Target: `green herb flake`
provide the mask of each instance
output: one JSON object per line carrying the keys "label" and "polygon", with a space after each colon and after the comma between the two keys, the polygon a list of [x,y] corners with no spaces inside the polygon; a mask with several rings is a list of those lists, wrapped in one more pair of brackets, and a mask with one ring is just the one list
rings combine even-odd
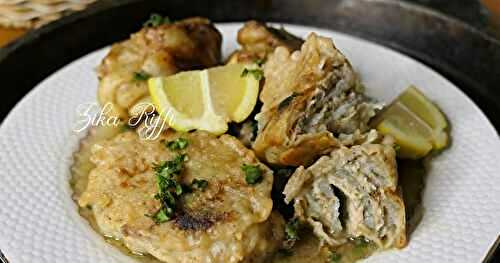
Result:
{"label": "green herb flake", "polygon": [[254,120],[251,123],[252,132],[252,136],[251,141],[254,141],[256,138],[258,134],[258,122]]}
{"label": "green herb flake", "polygon": [[241,77],[245,77],[249,74],[253,75],[256,80],[260,81],[264,76],[264,72],[260,69],[251,69],[245,68],[242,72],[240,76]]}
{"label": "green herb flake", "polygon": [[143,71],[138,71],[140,72],[134,72],[133,78],[135,79],[133,80],[140,81],[147,81],[151,76],[151,75]]}
{"label": "green herb flake", "polygon": [[255,60],[254,59],[254,63],[258,65],[259,67],[263,65],[266,61],[264,57],[264,59],[259,58]]}
{"label": "green herb flake", "polygon": [[278,111],[281,111],[285,109],[292,101],[295,97],[299,96],[299,94],[294,92],[289,96],[281,101],[278,106]]}
{"label": "green herb flake", "polygon": [[153,197],[161,202],[161,207],[153,216],[149,216],[158,224],[165,222],[173,218],[175,215],[177,199],[184,193],[186,192],[184,187],[179,182],[179,176],[182,170],[184,162],[186,158],[186,154],[181,154],[174,158],[173,160],[165,161],[159,164],[154,165],[153,169],[155,170],[157,179],[158,193]]}
{"label": "green herb flake", "polygon": [[151,217],[156,224],[160,224],[169,221],[170,219],[162,208],[155,213],[155,214],[151,216],[152,215],[147,215],[145,216]]}
{"label": "green herb flake", "polygon": [[207,180],[199,179],[194,179],[191,184],[191,187],[194,189],[204,190],[208,185],[208,181]]}
{"label": "green herb flake", "polygon": [[339,263],[341,260],[341,255],[337,253],[334,251],[333,250],[330,254],[329,258],[329,262],[332,263]]}
{"label": "green herb flake", "polygon": [[171,20],[166,16],[164,17],[158,14],[154,13],[152,14],[151,14],[149,19],[145,22],[143,24],[144,27],[155,27],[159,26],[163,24],[167,24],[171,23]]}
{"label": "green herb flake", "polygon": [[166,143],[166,147],[173,151],[185,149],[189,144],[189,142],[187,139],[183,138],[177,138],[176,140],[170,141]]}
{"label": "green herb flake", "polygon": [[242,170],[245,174],[245,180],[247,184],[252,185],[256,184],[262,181],[263,177],[262,175],[262,171],[258,165],[251,165],[243,164],[241,167]]}
{"label": "green herb flake", "polygon": [[176,184],[175,187],[175,192],[177,196],[179,196],[183,194],[184,193],[184,189],[182,185],[180,184]]}
{"label": "green herb flake", "polygon": [[401,146],[397,144],[394,144],[393,147],[396,153],[398,154],[400,152]]}
{"label": "green herb flake", "polygon": [[298,219],[296,217],[288,222],[287,223],[285,227],[285,236],[286,240],[291,241],[295,241],[299,239],[299,234],[300,223]]}

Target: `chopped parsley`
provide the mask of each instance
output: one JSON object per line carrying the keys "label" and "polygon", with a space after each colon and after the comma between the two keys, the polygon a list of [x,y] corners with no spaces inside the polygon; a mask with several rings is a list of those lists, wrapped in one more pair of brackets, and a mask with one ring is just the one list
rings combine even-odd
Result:
{"label": "chopped parsley", "polygon": [[299,239],[299,230],[300,224],[298,219],[296,217],[288,222],[287,223],[285,227],[285,238],[288,240],[292,240],[294,241]]}
{"label": "chopped parsley", "polygon": [[186,155],[182,154],[177,156],[172,160],[166,161],[159,164],[155,165],[154,169],[156,173],[157,181],[159,192],[155,195],[155,199],[159,200],[161,204],[161,207],[154,215],[150,216],[158,225],[172,219],[175,215],[177,199],[180,197],[184,190],[178,178],[182,170]]}
{"label": "chopped parsley", "polygon": [[249,74],[252,74],[257,81],[258,79],[258,81],[262,79],[264,75],[264,72],[260,69],[251,69],[245,68],[242,72],[240,76],[241,77],[245,77]]}
{"label": "chopped parsley", "polygon": [[393,147],[396,153],[398,154],[400,152],[401,146],[397,144],[394,144]]}
{"label": "chopped parsley", "polygon": [[259,59],[254,60],[254,63],[258,65],[259,67],[263,65],[265,62],[266,61],[264,57],[264,59],[257,58]]}
{"label": "chopped parsley", "polygon": [[158,14],[154,13],[152,14],[151,14],[149,19],[145,22],[143,24],[144,27],[155,27],[159,26],[163,24],[167,24],[171,23],[171,20],[166,16],[164,17]]}
{"label": "chopped parsley", "polygon": [[339,263],[341,259],[341,255],[337,253],[334,251],[333,250],[330,254],[329,258],[329,262],[332,263]]}
{"label": "chopped parsley", "polygon": [[189,142],[187,139],[183,138],[177,138],[176,140],[170,141],[166,143],[167,148],[168,148],[173,151],[177,150],[181,150],[186,148],[188,146]]}
{"label": "chopped parsley", "polygon": [[[161,207],[155,214],[146,216],[151,217],[156,224],[160,224],[168,221],[174,218],[175,216],[177,206],[177,202],[182,195],[188,193],[192,192],[192,188],[202,190],[208,186],[208,182],[205,180],[194,179],[191,185],[191,187],[181,183],[179,178],[183,168],[184,163],[187,159],[186,154],[180,154],[173,159],[168,161],[165,161],[159,164],[155,164],[153,168],[157,179],[158,193],[153,197],[160,201]],[[184,148],[187,144],[187,139],[185,145],[180,148]]]}
{"label": "chopped parsley", "polygon": [[133,80],[140,81],[144,81],[148,80],[151,76],[151,75],[143,71],[138,71],[140,72],[134,72],[133,78],[135,79]]}
{"label": "chopped parsley", "polygon": [[290,249],[294,246],[296,241],[299,240],[299,231],[301,226],[299,220],[296,218],[292,218],[294,219],[289,220],[285,226],[284,233],[285,231],[285,237],[284,241],[283,246],[286,249]]}
{"label": "chopped parsley", "polygon": [[278,111],[281,111],[285,109],[291,103],[293,99],[299,95],[298,93],[293,92],[291,95],[281,101],[278,106]]}
{"label": "chopped parsley", "polygon": [[[150,216],[156,224],[160,224],[170,220],[170,217],[164,209],[160,209],[152,216]],[[147,216],[149,216],[148,214]]]}
{"label": "chopped parsley", "polygon": [[203,190],[208,186],[208,182],[207,180],[199,179],[194,179],[191,184],[191,187],[194,189],[198,189]]}
{"label": "chopped parsley", "polygon": [[251,124],[252,132],[252,136],[251,140],[254,141],[258,134],[258,122],[254,120],[252,120]]}
{"label": "chopped parsley", "polygon": [[262,171],[258,165],[251,165],[243,164],[241,167],[242,171],[245,172],[245,180],[247,184],[252,185],[256,184],[262,181],[263,177],[262,175]]}

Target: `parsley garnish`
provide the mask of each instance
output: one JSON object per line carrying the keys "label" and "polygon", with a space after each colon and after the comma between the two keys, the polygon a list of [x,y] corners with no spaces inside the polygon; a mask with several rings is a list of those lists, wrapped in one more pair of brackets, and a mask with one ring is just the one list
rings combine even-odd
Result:
{"label": "parsley garnish", "polygon": [[255,60],[254,59],[254,63],[258,65],[259,67],[263,65],[265,62],[266,61],[265,58],[261,59],[260,58]]}
{"label": "parsley garnish", "polygon": [[400,145],[396,144],[394,144],[393,147],[396,153],[400,153],[399,152],[401,148]]}
{"label": "parsley garnish", "polygon": [[160,224],[170,220],[170,217],[164,209],[159,209],[154,215],[150,216],[151,215],[145,215],[151,217],[156,224]]}
{"label": "parsley garnish", "polygon": [[252,136],[251,140],[254,141],[258,134],[258,122],[253,120],[251,123],[252,131]]}
{"label": "parsley garnish", "polygon": [[167,148],[168,148],[173,151],[177,150],[181,150],[186,148],[188,146],[189,142],[187,139],[183,138],[177,138],[176,140],[170,141],[166,143]]}
{"label": "parsley garnish", "polygon": [[256,184],[262,181],[263,177],[262,174],[262,170],[256,165],[251,165],[243,164],[241,167],[242,171],[246,173],[245,179],[246,183],[250,185]]}
{"label": "parsley garnish", "polygon": [[[171,160],[162,162],[162,163],[154,165],[153,169],[154,169],[157,179],[157,183],[159,191],[154,197],[156,199],[160,201],[161,205],[160,209],[153,215],[145,215],[151,217],[156,224],[160,224],[169,221],[175,217],[178,199],[184,194],[189,193],[192,191],[190,186],[182,184],[179,177],[182,171],[184,162],[186,161],[186,154],[180,154]],[[191,186],[194,188],[203,190],[209,183],[205,180],[194,179]],[[178,149],[184,149],[187,145],[187,139],[185,145]]]}
{"label": "parsley garnish", "polygon": [[293,92],[292,94],[280,102],[278,106],[278,111],[281,111],[285,109],[291,103],[293,99],[299,95],[298,93]]}
{"label": "parsley garnish", "polygon": [[161,204],[161,208],[156,213],[150,217],[158,224],[171,220],[175,215],[177,200],[184,191],[182,186],[179,182],[179,176],[182,170],[186,155],[182,154],[177,156],[172,160],[163,162],[159,164],[155,165],[154,169],[156,173],[157,181],[159,191],[154,198],[159,200]]}
{"label": "parsley garnish", "polygon": [[133,80],[140,81],[144,81],[148,80],[151,76],[151,75],[143,71],[138,71],[140,72],[134,72],[133,78],[135,79]]}
{"label": "parsley garnish", "polygon": [[336,263],[340,262],[341,258],[341,255],[333,251],[330,254],[329,259],[330,261],[328,262],[332,263]]}
{"label": "parsley garnish", "polygon": [[144,27],[155,27],[163,24],[167,24],[171,23],[171,21],[168,16],[162,17],[161,15],[154,13],[152,14],[151,14],[149,19],[145,22],[143,24]]}
{"label": "parsley garnish", "polygon": [[199,179],[194,179],[191,184],[191,187],[195,189],[198,189],[203,190],[208,186],[208,182],[207,180]]}
{"label": "parsley garnish", "polygon": [[262,79],[264,75],[264,72],[260,69],[251,69],[245,68],[241,74],[240,77],[244,77],[248,75],[248,74],[252,74],[257,81],[258,79],[258,81]]}
{"label": "parsley garnish", "polygon": [[299,235],[298,233],[300,225],[300,223],[298,219],[296,217],[288,222],[287,223],[285,227],[285,238],[288,240],[295,241],[299,239]]}
{"label": "parsley garnish", "polygon": [[294,246],[296,241],[299,240],[299,231],[301,226],[299,220],[296,218],[292,218],[294,219],[289,220],[285,226],[284,233],[285,231],[285,237],[284,241],[283,246],[286,249],[290,249]]}

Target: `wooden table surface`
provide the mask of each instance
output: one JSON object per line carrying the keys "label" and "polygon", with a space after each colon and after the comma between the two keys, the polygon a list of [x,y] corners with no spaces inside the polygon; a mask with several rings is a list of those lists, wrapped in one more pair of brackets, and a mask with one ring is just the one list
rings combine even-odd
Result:
{"label": "wooden table surface", "polygon": [[26,30],[22,29],[11,29],[0,27],[0,47],[4,46],[5,45],[11,41],[17,38],[26,32]]}

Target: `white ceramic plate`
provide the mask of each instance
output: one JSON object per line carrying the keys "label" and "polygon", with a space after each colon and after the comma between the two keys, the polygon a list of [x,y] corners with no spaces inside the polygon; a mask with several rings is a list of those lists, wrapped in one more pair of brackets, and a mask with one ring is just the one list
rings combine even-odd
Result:
{"label": "white ceramic plate", "polygon": [[[34,88],[14,109],[4,121],[0,130],[0,248],[12,262],[134,262],[95,234],[77,212],[75,204],[71,201],[69,184],[71,157],[84,133],[72,133],[76,117],[76,109],[80,104],[96,102],[97,79],[94,70],[108,50],[99,50],[77,60],[61,69]],[[410,84],[415,84],[439,105],[451,122],[452,147],[436,158],[429,173],[424,194],[424,216],[405,249],[385,252],[369,258],[368,262],[481,262],[500,232],[500,141],[497,133],[479,108],[455,86],[429,68],[414,60],[396,52],[372,43],[335,32],[298,26],[285,26],[291,32],[304,37],[311,31],[333,38],[338,48],[348,57],[368,88],[369,94],[383,101],[389,101]],[[236,33],[241,24],[221,24],[217,27],[222,31],[225,39],[223,49],[226,55],[237,47]]]}

